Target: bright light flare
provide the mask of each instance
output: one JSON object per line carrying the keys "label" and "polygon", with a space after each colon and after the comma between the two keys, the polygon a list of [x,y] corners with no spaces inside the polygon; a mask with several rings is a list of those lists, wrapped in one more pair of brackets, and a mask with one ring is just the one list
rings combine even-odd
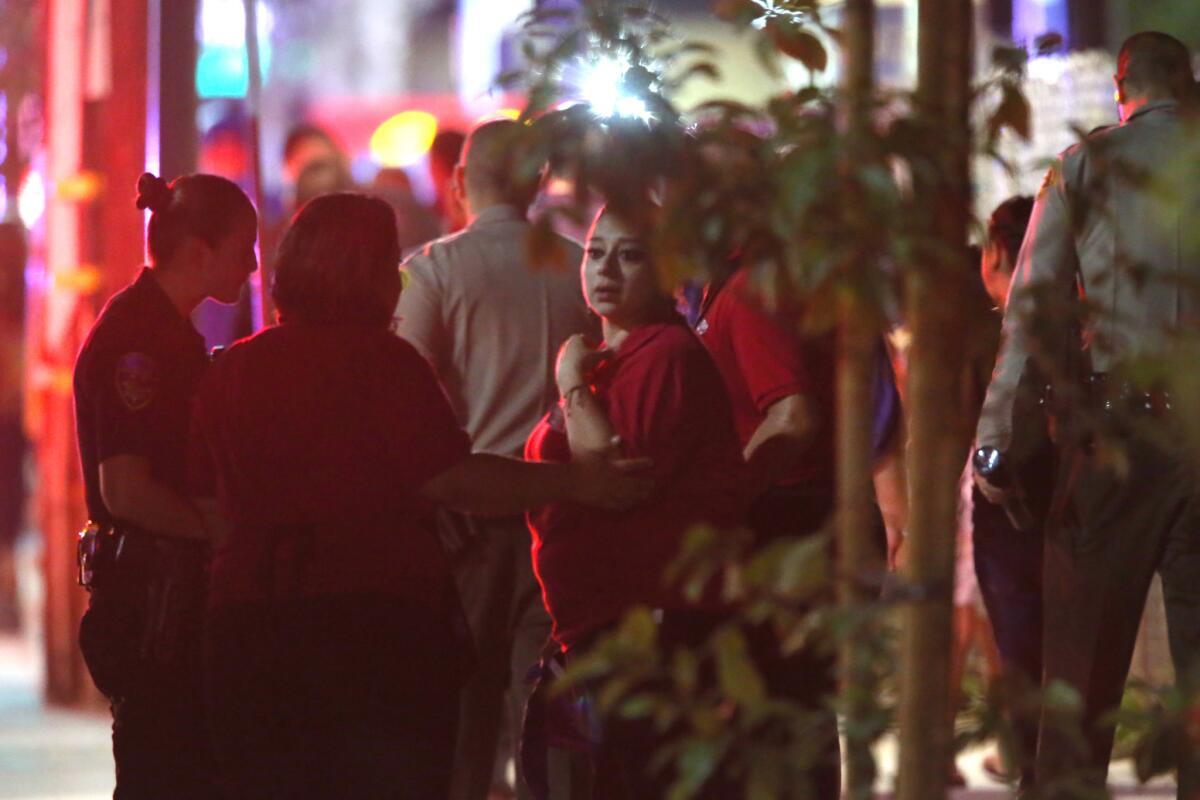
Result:
{"label": "bright light flare", "polygon": [[597,116],[610,117],[616,115],[622,97],[621,88],[630,65],[628,60],[613,56],[605,56],[585,66],[585,71],[580,84],[581,94]]}
{"label": "bright light flare", "polygon": [[41,217],[46,207],[46,188],[41,173],[35,170],[30,170],[21,184],[18,197],[18,212],[25,227],[32,228]]}
{"label": "bright light flare", "polygon": [[632,65],[626,55],[604,55],[582,63],[579,90],[581,98],[586,102],[597,117],[609,119],[618,117],[633,118],[648,122],[654,116],[643,98],[626,90],[627,75]]}
{"label": "bright light flare", "polygon": [[369,147],[372,158],[382,167],[405,167],[415,165],[430,149],[438,130],[438,119],[427,111],[409,110],[394,115],[379,126],[370,138]]}

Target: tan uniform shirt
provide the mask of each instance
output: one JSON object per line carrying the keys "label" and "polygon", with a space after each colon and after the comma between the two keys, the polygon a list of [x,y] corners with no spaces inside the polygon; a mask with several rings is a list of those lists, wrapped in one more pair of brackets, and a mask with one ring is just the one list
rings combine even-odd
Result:
{"label": "tan uniform shirt", "polygon": [[441,381],[459,421],[469,435],[475,452],[520,456],[528,434],[558,397],[553,373],[558,347],[574,333],[598,334],[598,324],[585,305],[580,283],[581,247],[563,238],[561,263],[552,268],[532,267],[526,243],[530,225],[516,207],[495,206],[484,209],[466,229],[427,245],[406,262],[407,281],[398,305],[399,333],[427,358]]}
{"label": "tan uniform shirt", "polygon": [[1054,347],[1055,336],[1065,332],[1045,328],[1049,304],[1062,300],[1072,304],[1076,296],[1088,306],[1078,345],[1084,355],[1081,372],[1107,372],[1130,358],[1163,352],[1177,331],[1198,328],[1200,303],[1200,146],[1193,127],[1183,124],[1176,102],[1149,103],[1121,125],[1099,131],[1061,155],[1052,166],[1035,203],[1029,227],[1015,270],[1003,325],[1003,343],[986,397],[977,431],[977,446],[994,446],[1007,453],[1013,446],[1014,410],[1022,378],[1028,374],[1038,347]]}

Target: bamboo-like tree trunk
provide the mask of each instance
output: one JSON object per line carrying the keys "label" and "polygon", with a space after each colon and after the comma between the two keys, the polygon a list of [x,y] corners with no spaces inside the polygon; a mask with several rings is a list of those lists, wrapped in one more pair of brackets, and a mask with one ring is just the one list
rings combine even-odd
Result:
{"label": "bamboo-like tree trunk", "polygon": [[[871,391],[874,350],[872,316],[861,301],[860,282],[870,274],[869,253],[862,253],[850,265],[849,283],[840,303],[837,372],[837,497],[838,599],[844,612],[853,615],[861,612],[870,598],[864,577],[871,567],[872,552],[871,531],[871,436],[872,424]],[[848,107],[846,160],[842,168],[847,179],[871,157],[874,43],[874,0],[847,0],[844,13],[845,57],[845,94]],[[863,721],[874,702],[869,660],[860,644],[864,629],[856,624],[841,641],[839,651],[841,707],[847,723],[847,797],[853,800],[870,798],[876,773]],[[856,202],[855,191],[845,192],[847,221],[863,211],[864,203]]]}
{"label": "bamboo-like tree trunk", "polygon": [[926,261],[908,272],[906,306],[912,337],[908,376],[910,423],[909,467],[911,502],[906,565],[915,596],[904,612],[901,650],[900,765],[897,800],[930,800],[943,796],[954,745],[949,681],[952,640],[952,607],[958,480],[965,465],[970,435],[959,389],[964,361],[962,303],[956,301],[969,274],[966,251],[970,204],[968,165],[970,138],[969,108],[972,67],[973,5],[970,0],[919,0],[919,107],[938,145],[932,155],[940,175],[936,185],[915,187],[929,196],[927,229],[940,245],[925,252]]}

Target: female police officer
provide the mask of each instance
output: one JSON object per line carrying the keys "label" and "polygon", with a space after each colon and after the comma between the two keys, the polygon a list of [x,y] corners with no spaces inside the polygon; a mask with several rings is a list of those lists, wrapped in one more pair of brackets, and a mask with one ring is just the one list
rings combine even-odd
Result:
{"label": "female police officer", "polygon": [[77,358],[74,379],[78,440],[96,557],[80,571],[89,573],[91,599],[80,629],[81,648],[96,685],[111,700],[117,783],[114,798],[210,798],[217,794],[200,704],[199,637],[208,542],[213,526],[186,494],[186,449],[190,404],[207,362],[203,339],[189,321],[189,313],[207,296],[226,303],[236,300],[247,277],[255,270],[256,213],[239,187],[222,177],[200,174],[181,177],[169,184],[148,172],[139,178],[137,207],[152,210],[147,236],[151,265],[105,306]]}

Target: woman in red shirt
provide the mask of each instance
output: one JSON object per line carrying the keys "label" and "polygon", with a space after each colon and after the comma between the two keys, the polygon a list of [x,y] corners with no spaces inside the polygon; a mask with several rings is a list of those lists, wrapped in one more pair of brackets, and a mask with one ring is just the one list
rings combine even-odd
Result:
{"label": "woman in red shirt", "polygon": [[340,193],[316,199],[300,210],[279,248],[273,292],[281,322],[233,346],[214,363],[201,387],[194,415],[197,451],[232,527],[214,557],[206,647],[206,684],[215,743],[230,790],[237,798],[433,798],[447,795],[464,646],[455,633],[457,601],[431,518],[435,503],[477,513],[510,513],[560,500],[621,508],[643,495],[642,480],[621,471],[630,464],[577,464],[565,469],[473,453],[427,363],[389,328],[401,289],[394,213],[382,200]]}
{"label": "woman in red shirt", "polygon": [[[663,609],[660,639],[666,645],[697,642],[718,619],[716,611],[696,610],[664,578],[688,531],[700,523],[727,529],[741,524],[746,498],[745,470],[725,389],[713,361],[659,284],[646,237],[634,226],[605,209],[596,219],[589,234],[582,270],[586,302],[602,319],[605,343],[595,350],[581,337],[571,337],[561,349],[556,373],[561,402],[535,429],[527,442],[526,457],[532,460],[581,463],[612,457],[614,450],[626,457],[644,457],[653,461],[654,490],[644,503],[622,512],[595,512],[571,503],[555,504],[529,514],[535,567],[554,626],[553,635],[569,656],[584,649],[634,605]],[[649,796],[657,787],[644,773],[654,747],[642,741],[645,730],[606,736],[597,767],[597,796]]]}

